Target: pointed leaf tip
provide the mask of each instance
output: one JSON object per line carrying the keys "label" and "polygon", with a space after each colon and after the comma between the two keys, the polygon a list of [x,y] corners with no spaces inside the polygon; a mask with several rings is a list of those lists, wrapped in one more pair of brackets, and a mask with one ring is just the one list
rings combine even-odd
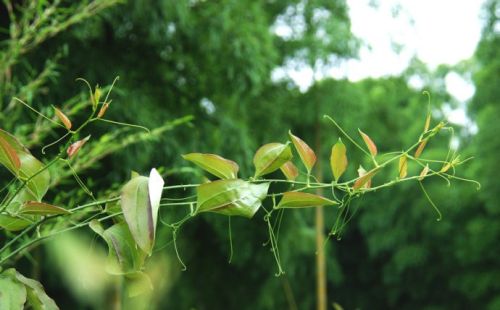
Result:
{"label": "pointed leaf tip", "polygon": [[377,152],[377,148],[375,144],[370,137],[359,129],[358,130],[368,148],[372,156],[376,156],[378,151]]}
{"label": "pointed leaf tip", "polygon": [[199,167],[213,175],[222,179],[236,179],[239,169],[239,167],[237,163],[231,160],[226,159],[218,155],[214,154],[194,153],[182,155],[183,158],[195,164]]}
{"label": "pointed leaf tip", "polygon": [[310,173],[317,159],[316,155],[312,149],[311,149],[307,143],[306,143],[300,138],[294,135],[293,135],[291,131],[289,131],[289,135],[292,142],[299,155],[307,170]]}
{"label": "pointed leaf tip", "polygon": [[408,163],[407,159],[409,158],[405,155],[402,155],[399,160],[399,178],[402,179],[406,177],[407,175]]}
{"label": "pointed leaf tip", "polygon": [[258,149],[254,157],[253,162],[256,170],[255,177],[258,177],[273,172],[279,168],[293,157],[290,146],[288,144],[274,143],[270,143],[264,145]]}
{"label": "pointed leaf tip", "polygon": [[0,135],[0,163],[4,165],[15,173],[19,170],[21,166],[21,162],[19,157],[14,147],[4,138]]}
{"label": "pointed leaf tip", "polygon": [[70,120],[61,110],[56,107],[54,107],[56,115],[58,118],[63,124],[66,128],[66,129],[70,130],[72,128],[72,124]]}
{"label": "pointed leaf tip", "polygon": [[85,138],[75,142],[68,147],[67,152],[67,153],[69,157],[70,158],[74,157],[83,146],[90,138],[91,137],[90,135]]}
{"label": "pointed leaf tip", "polygon": [[375,168],[367,172],[366,171],[361,165],[358,170],[359,177],[355,182],[353,188],[353,189],[357,190],[358,189],[363,188],[367,189],[371,187],[371,181],[373,177],[380,169],[380,167]]}
{"label": "pointed leaf tip", "polygon": [[288,161],[280,167],[281,170],[287,179],[288,180],[293,181],[298,177],[299,173],[297,168],[293,163],[292,161]]}
{"label": "pointed leaf tip", "polygon": [[338,181],[347,168],[348,162],[346,154],[346,148],[340,138],[332,148],[330,159],[330,164],[332,172],[336,181]]}
{"label": "pointed leaf tip", "polygon": [[296,208],[313,207],[329,205],[334,205],[339,204],[334,201],[318,195],[302,192],[285,192],[277,207],[275,208]]}

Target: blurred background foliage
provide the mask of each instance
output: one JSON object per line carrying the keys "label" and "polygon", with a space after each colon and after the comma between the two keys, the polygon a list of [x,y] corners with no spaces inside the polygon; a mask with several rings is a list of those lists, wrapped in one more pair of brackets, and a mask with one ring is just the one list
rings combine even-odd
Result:
{"label": "blurred background foliage", "polygon": [[[119,75],[106,118],[143,125],[153,129],[153,134],[102,124],[89,129],[94,140],[74,165],[80,176],[99,198],[114,192],[128,179],[131,170],[145,173],[152,167],[161,167],[168,185],[202,181],[202,174],[182,161],[180,154],[196,151],[214,153],[239,162],[242,176],[251,176],[253,152],[263,143],[286,140],[288,128],[318,149],[326,167],[331,146],[340,134],[321,119],[323,114],[331,115],[353,136],[358,127],[369,134],[382,152],[399,150],[412,144],[422,130],[428,102],[421,94],[422,88],[432,92],[434,125],[443,117],[444,106],[458,104],[446,91],[443,78],[450,72],[471,75],[477,92],[468,104],[468,113],[478,127],[477,133],[457,127],[455,137],[462,154],[476,156],[473,162],[460,168],[459,174],[482,182],[480,192],[472,184],[453,181],[451,187],[438,178],[424,184],[445,217],[440,223],[416,184],[405,184],[364,197],[350,207],[355,214],[339,240],[326,243],[329,303],[337,302],[346,309],[500,309],[500,229],[498,161],[500,118],[499,90],[500,68],[498,24],[499,0],[488,0],[484,8],[485,27],[474,57],[454,67],[442,66],[432,71],[416,59],[401,76],[355,81],[327,79],[318,80],[304,93],[290,80],[271,80],[273,70],[282,66],[308,65],[316,72],[337,61],[355,57],[361,41],[352,35],[345,1],[313,0],[246,1],[241,0],[191,1],[151,0],[135,1],[89,0],[79,1],[4,1],[0,16],[0,126],[23,140],[40,158],[42,146],[58,138],[61,133],[11,99],[14,95],[52,117],[52,105],[61,106],[76,123],[85,116],[87,89],[74,79],[82,76],[93,84],[109,85]],[[286,212],[280,231],[280,248],[286,275],[277,279],[271,252],[261,246],[267,239],[266,225],[258,214],[253,220],[235,219],[233,223],[234,256],[230,265],[227,220],[211,214],[198,217],[180,230],[178,246],[188,269],[182,272],[171,242],[171,230],[162,226],[158,233],[157,249],[147,268],[156,288],[148,295],[128,302],[129,308],[188,309],[312,309],[315,304],[315,270],[314,215],[312,210]],[[49,241],[34,253],[34,260],[24,262],[24,274],[41,280],[62,309],[109,308],[117,305],[120,279],[106,275],[102,266],[106,250],[88,230]],[[89,199],[78,187],[67,167],[57,167],[51,197],[58,204],[72,205]],[[430,143],[428,157],[446,157],[448,136],[444,135]],[[348,173],[354,176],[358,165],[366,160],[347,143],[350,164]],[[282,22],[294,30],[288,36],[278,36],[271,30]],[[182,210],[162,210],[162,218],[169,223],[180,216]],[[337,211],[326,208],[326,234],[333,224]],[[408,80],[416,75],[426,83],[420,90],[409,86]],[[396,169],[378,174],[374,181],[395,177]],[[43,19],[40,15],[55,2],[60,9]],[[55,146],[47,151],[46,159],[58,151]],[[324,180],[331,180],[329,169],[324,169]],[[36,27],[25,26],[38,17]],[[0,178],[9,178],[6,171],[1,170]],[[320,127],[321,141],[314,141]],[[166,195],[187,195],[173,192]]]}

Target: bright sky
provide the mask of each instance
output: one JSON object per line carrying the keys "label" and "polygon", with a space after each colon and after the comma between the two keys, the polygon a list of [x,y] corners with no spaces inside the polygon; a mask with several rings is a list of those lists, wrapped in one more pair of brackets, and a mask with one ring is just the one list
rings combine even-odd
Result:
{"label": "bright sky", "polygon": [[[416,56],[432,69],[436,68],[440,64],[454,64],[472,56],[480,38],[482,23],[480,16],[481,10],[484,0],[379,0],[376,8],[370,6],[370,0],[347,0],[353,33],[360,38],[365,41],[366,45],[360,49],[360,60],[350,60],[330,70],[327,74],[337,78],[346,77],[350,80],[355,81],[368,77],[379,77],[387,75],[397,75],[407,67],[411,57]],[[457,74],[451,74],[445,78],[447,90],[459,101],[464,102],[471,98],[474,92],[474,86]],[[311,69],[304,68],[299,70],[287,70],[287,74],[297,83],[302,90],[306,90],[312,83],[313,73]],[[447,111],[449,121],[465,125],[467,121],[465,109],[461,108]],[[394,44],[402,46],[400,53],[396,53],[393,48]],[[278,78],[282,73],[277,73]]]}

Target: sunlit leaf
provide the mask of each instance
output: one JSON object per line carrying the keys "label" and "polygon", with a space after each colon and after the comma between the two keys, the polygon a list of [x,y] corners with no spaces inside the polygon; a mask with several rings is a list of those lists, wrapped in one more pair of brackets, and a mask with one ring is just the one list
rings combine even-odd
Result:
{"label": "sunlit leaf", "polygon": [[334,201],[318,195],[308,193],[300,192],[285,192],[277,207],[278,208],[297,208],[312,207],[330,205],[334,205],[339,204]]}
{"label": "sunlit leaf", "polygon": [[407,176],[408,162],[408,158],[406,155],[402,155],[399,160],[399,166],[398,164],[399,172],[399,178],[402,179],[406,177]]}
{"label": "sunlit leaf", "polygon": [[365,188],[367,189],[371,187],[371,180],[376,173],[381,169],[379,168],[375,168],[371,170],[368,173],[361,165],[358,170],[359,177],[355,182],[353,188],[354,189],[356,190],[361,188]]}
{"label": "sunlit leaf", "polygon": [[260,207],[267,194],[269,183],[254,184],[238,179],[233,180],[220,180],[200,185],[197,189],[197,207],[196,212],[214,212],[231,216],[241,216],[251,218],[257,211]]}
{"label": "sunlit leaf", "polygon": [[0,135],[0,164],[2,164],[5,166],[10,170],[16,173],[20,169],[21,165],[21,163],[19,157],[16,152],[13,146],[9,144],[9,142]]}
{"label": "sunlit leaf", "polygon": [[341,176],[345,171],[347,167],[348,163],[346,152],[346,148],[340,138],[332,148],[330,159],[330,164],[332,172],[336,181],[338,181]]}
{"label": "sunlit leaf", "polygon": [[75,142],[72,144],[70,146],[67,150],[67,153],[69,157],[70,158],[74,157],[83,146],[90,138],[90,135],[85,138]]}
{"label": "sunlit leaf", "polygon": [[375,144],[369,136],[360,130],[358,129],[360,134],[362,137],[369,150],[371,155],[374,156],[378,155],[377,154],[377,148]]}
{"label": "sunlit leaf", "polygon": [[112,274],[128,274],[135,273],[141,270],[147,254],[137,247],[133,237],[126,223],[118,223],[109,228],[104,230],[101,224],[96,220],[94,220],[88,225],[106,241],[109,249],[107,267],[108,272]]}
{"label": "sunlit leaf", "polygon": [[55,107],[54,107],[56,115],[58,118],[64,125],[68,130],[72,128],[72,124],[69,118],[59,109]]}
{"label": "sunlit leaf", "polygon": [[440,171],[441,172],[445,173],[446,172],[452,167],[452,163],[450,162],[448,162],[444,165],[443,166]]}
{"label": "sunlit leaf", "polygon": [[426,165],[421,172],[419,176],[418,180],[421,181],[426,177],[429,171],[429,167],[430,166]]}
{"label": "sunlit leaf", "polygon": [[20,310],[24,309],[24,305],[27,298],[27,294],[26,287],[16,279],[9,275],[4,273],[0,274],[0,309],[11,310]]}
{"label": "sunlit leaf", "polygon": [[5,271],[5,273],[9,272],[17,281],[24,285],[26,289],[27,293],[27,297],[28,303],[32,308],[36,310],[40,309],[47,310],[58,310],[59,308],[54,301],[54,300],[47,295],[41,283],[33,279],[27,278],[18,272],[14,269],[9,269]]}
{"label": "sunlit leaf", "polygon": [[51,215],[66,214],[70,214],[71,212],[63,208],[55,206],[45,203],[34,201],[27,201],[19,208],[19,213],[23,214],[40,215]]}
{"label": "sunlit leaf", "polygon": [[234,161],[228,160],[220,156],[213,154],[193,153],[189,153],[191,154],[181,155],[184,159],[192,162],[201,168],[214,175],[222,179],[236,179],[239,167]]}
{"label": "sunlit leaf", "polygon": [[289,131],[289,135],[294,146],[298,153],[308,172],[310,173],[316,161],[316,156],[314,152],[303,140],[298,137],[294,135],[293,135],[291,131]]}
{"label": "sunlit leaf", "polygon": [[415,158],[419,158],[421,155],[426,145],[428,140],[425,140],[421,141],[414,155]]}
{"label": "sunlit leaf", "polygon": [[281,170],[287,179],[288,180],[294,181],[297,177],[299,174],[297,167],[294,165],[292,161],[288,161],[280,167]]}
{"label": "sunlit leaf", "polygon": [[27,227],[33,223],[27,220],[3,214],[0,214],[0,228],[9,231],[18,231],[23,229]]}
{"label": "sunlit leaf", "polygon": [[280,168],[281,166],[292,158],[292,153],[289,144],[273,143],[265,144],[265,145],[258,149],[254,157],[253,162],[256,170],[255,177],[258,177],[272,172]]}

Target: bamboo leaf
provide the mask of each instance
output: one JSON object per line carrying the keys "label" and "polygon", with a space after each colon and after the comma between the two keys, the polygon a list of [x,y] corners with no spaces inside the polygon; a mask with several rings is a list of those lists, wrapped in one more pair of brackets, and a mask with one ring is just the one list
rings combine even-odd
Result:
{"label": "bamboo leaf", "polygon": [[70,146],[67,150],[67,153],[69,157],[70,158],[74,157],[83,146],[90,138],[90,135],[85,138],[75,142],[72,144]]}
{"label": "bamboo leaf", "polygon": [[314,207],[328,205],[334,205],[339,204],[334,201],[318,195],[308,193],[300,192],[285,192],[277,207],[278,208],[295,208]]}
{"label": "bamboo leaf", "polygon": [[63,123],[66,128],[66,129],[70,130],[72,128],[72,124],[69,118],[59,109],[55,107],[54,107],[56,115],[61,122]]}
{"label": "bamboo leaf", "polygon": [[379,167],[373,169],[368,172],[361,166],[360,166],[358,170],[359,177],[355,182],[353,188],[354,189],[356,190],[361,188],[365,188],[367,189],[371,187],[371,180],[373,177],[380,169]]}
{"label": "bamboo leaf", "polygon": [[238,179],[233,180],[220,180],[200,185],[197,189],[197,207],[196,212],[213,212],[230,216],[241,216],[251,218],[257,212],[266,196],[268,191],[269,183],[254,184]]}
{"label": "bamboo leaf", "polygon": [[298,177],[299,173],[297,168],[293,163],[292,161],[288,161],[280,167],[281,170],[287,179],[288,180],[293,181]]}
{"label": "bamboo leaf", "polygon": [[253,162],[256,170],[255,177],[258,177],[272,172],[280,168],[283,164],[292,159],[292,155],[291,150],[288,144],[274,143],[265,144],[265,145],[258,149],[254,157]]}
{"label": "bamboo leaf", "polygon": [[214,175],[222,179],[236,179],[239,170],[239,166],[234,161],[228,160],[220,156],[213,154],[193,153],[189,153],[191,154],[181,155],[184,159],[192,162],[201,168]]}
{"label": "bamboo leaf", "polygon": [[70,214],[71,212],[63,208],[44,203],[35,201],[26,201],[20,208],[18,212],[22,214],[39,215],[51,215],[66,214]]}
{"label": "bamboo leaf", "polygon": [[345,171],[347,167],[348,163],[346,152],[346,148],[340,138],[337,142],[332,148],[330,159],[330,164],[332,172],[336,181],[338,181],[341,176]]}
{"label": "bamboo leaf", "polygon": [[407,175],[408,163],[407,159],[408,159],[406,155],[403,154],[400,158],[399,161],[399,178],[402,179],[406,177]]}
{"label": "bamboo leaf", "polygon": [[309,173],[310,173],[316,161],[317,160],[316,155],[312,149],[301,139],[297,136],[293,135],[291,131],[289,131],[289,135],[294,146],[298,153],[308,172]]}
{"label": "bamboo leaf", "polygon": [[372,156],[376,156],[377,154],[377,148],[375,144],[369,136],[360,130],[358,129],[359,132],[368,148]]}

